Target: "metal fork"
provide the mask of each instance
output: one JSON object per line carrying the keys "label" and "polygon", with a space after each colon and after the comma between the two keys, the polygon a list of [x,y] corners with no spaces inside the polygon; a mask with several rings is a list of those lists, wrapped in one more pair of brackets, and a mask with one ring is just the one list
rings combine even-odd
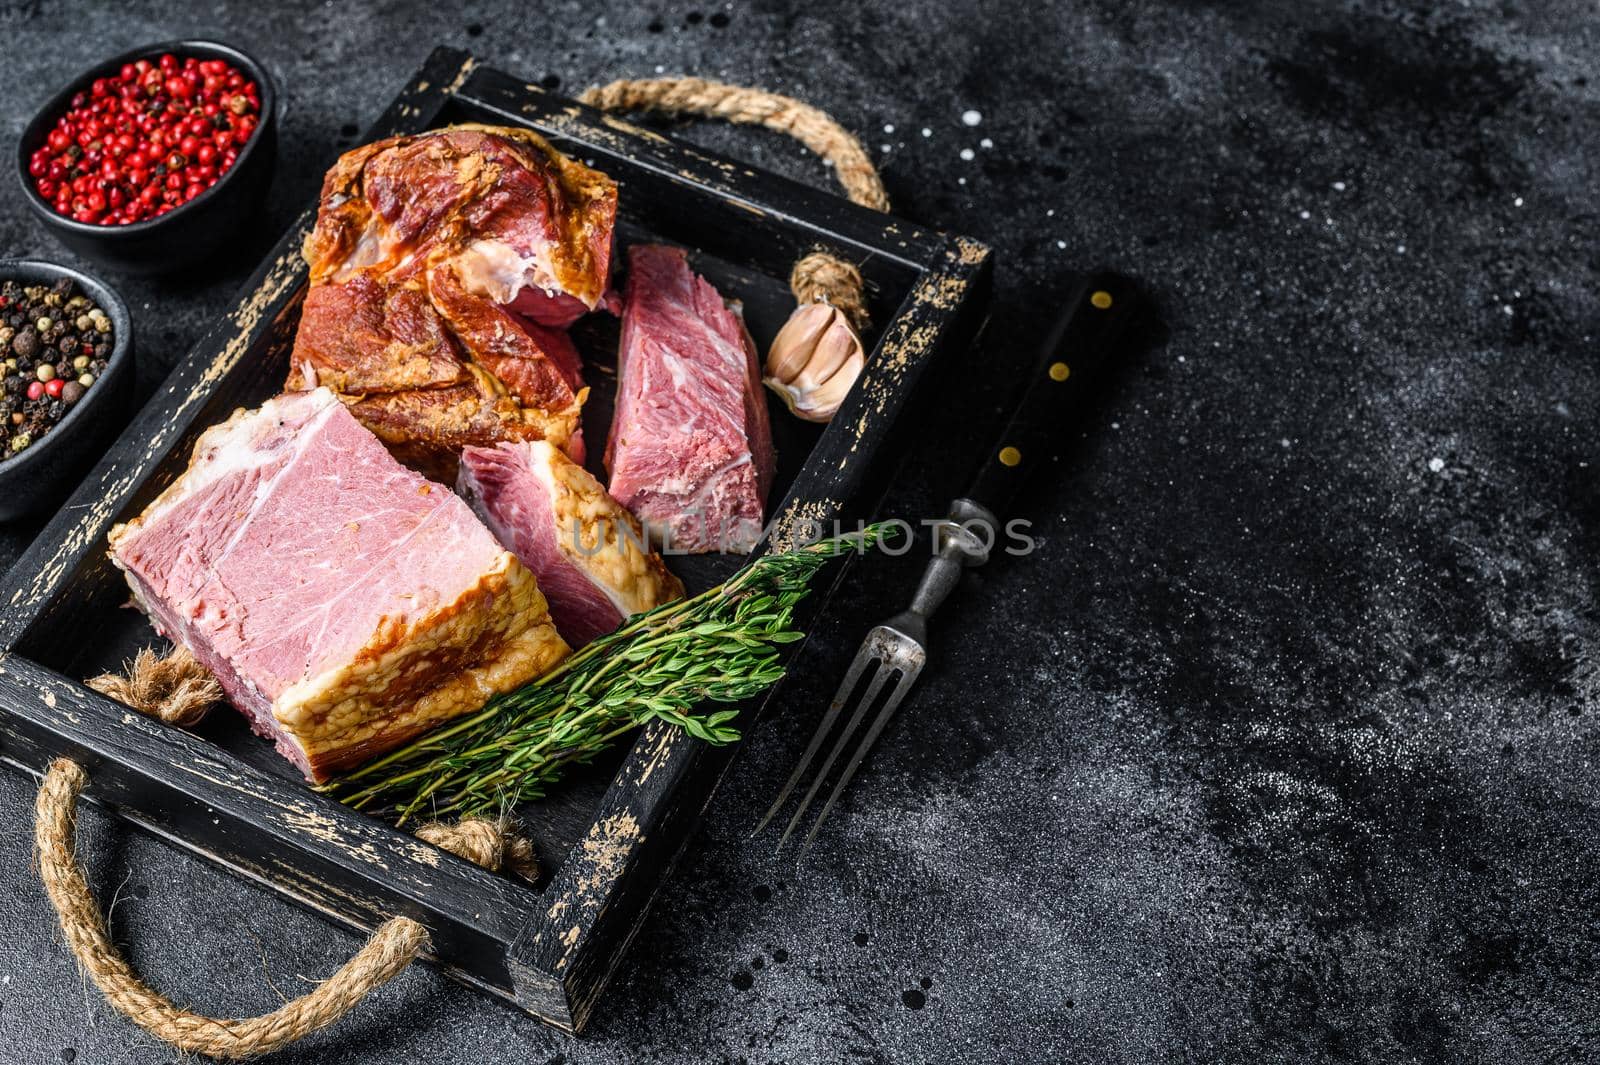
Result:
{"label": "metal fork", "polygon": [[893,678],[895,683],[850,758],[800,847],[798,858],[804,857],[843,791],[920,674],[927,660],[927,621],[955,588],[963,569],[985,563],[1001,529],[995,512],[1008,506],[1027,474],[1047,460],[1077,421],[1072,417],[1086,377],[1105,363],[1117,345],[1136,302],[1133,283],[1117,275],[1101,273],[1084,279],[1066,302],[1046,340],[1040,361],[1000,438],[985,457],[967,491],[953,503],[949,516],[935,527],[936,554],[930,561],[908,610],[871,629],[795,769],[752,834],[758,834],[774,818],[805,775],[864,678],[869,679],[850,716],[777,842],[780,851],[808,810],[834,766]]}
{"label": "metal fork", "polygon": [[935,526],[937,553],[930,562],[908,609],[870,630],[794,771],[755,830],[757,834],[773,819],[803,777],[864,676],[871,669],[871,679],[846,724],[787,825],[777,845],[780,851],[803,817],[832,768],[895,673],[900,676],[846,765],[802,844],[797,858],[803,858],[842,792],[919,675],[927,659],[927,621],[955,588],[963,569],[987,561],[998,523],[991,511],[965,498],[954,501],[949,517]]}

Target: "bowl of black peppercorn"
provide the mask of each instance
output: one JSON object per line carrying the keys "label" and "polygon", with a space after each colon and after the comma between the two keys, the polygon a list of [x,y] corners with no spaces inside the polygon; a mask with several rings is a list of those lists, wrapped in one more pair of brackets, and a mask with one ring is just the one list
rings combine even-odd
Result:
{"label": "bowl of black peppercorn", "polygon": [[15,520],[57,504],[73,489],[88,466],[101,456],[125,425],[132,404],[134,344],[131,320],[124,302],[103,282],[79,271],[43,261],[0,259],[0,438],[0,522]]}

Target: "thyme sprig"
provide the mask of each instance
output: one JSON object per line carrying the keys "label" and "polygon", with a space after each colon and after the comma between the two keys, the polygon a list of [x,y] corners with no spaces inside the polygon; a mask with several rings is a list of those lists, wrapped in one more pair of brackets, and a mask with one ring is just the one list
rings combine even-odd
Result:
{"label": "thyme sprig", "polygon": [[519,802],[539,798],[569,767],[588,762],[623,735],[653,720],[667,722],[712,745],[737,741],[734,704],[760,693],[784,676],[779,647],[804,637],[792,624],[795,608],[808,592],[813,578],[828,560],[867,547],[884,533],[883,525],[758,558],[709,591],[635,616],[618,630],[587,645],[545,676],[488,702],[482,710],[439,729],[319,789],[353,807],[391,816],[400,825],[422,811],[437,817],[494,815]]}

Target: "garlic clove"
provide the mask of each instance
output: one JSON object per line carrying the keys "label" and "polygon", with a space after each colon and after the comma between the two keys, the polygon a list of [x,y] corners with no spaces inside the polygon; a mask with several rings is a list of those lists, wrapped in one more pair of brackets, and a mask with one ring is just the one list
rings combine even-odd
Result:
{"label": "garlic clove", "polygon": [[832,321],[817,343],[805,367],[793,382],[797,387],[804,388],[820,385],[832,378],[846,363],[851,354],[859,350],[860,344],[854,332],[841,314]]}
{"label": "garlic clove", "polygon": [[852,352],[843,364],[825,381],[807,390],[801,391],[792,407],[793,413],[804,420],[822,423],[830,421],[859,377],[864,365],[864,357],[858,348]]}
{"label": "garlic clove", "polygon": [[835,413],[864,368],[865,353],[861,340],[843,313],[820,301],[796,309],[769,350],[765,384],[781,397],[792,413],[807,421],[828,422]]}
{"label": "garlic clove", "polygon": [[766,375],[784,382],[793,381],[804,369],[818,340],[840,313],[826,303],[818,302],[796,308],[771,345],[766,363]]}

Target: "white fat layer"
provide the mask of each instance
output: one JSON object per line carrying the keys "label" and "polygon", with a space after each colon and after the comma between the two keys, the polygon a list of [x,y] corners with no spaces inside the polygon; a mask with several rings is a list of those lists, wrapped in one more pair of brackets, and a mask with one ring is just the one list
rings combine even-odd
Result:
{"label": "white fat layer", "polygon": [[523,256],[507,242],[493,239],[478,239],[456,257],[453,262],[467,292],[488,298],[500,304],[510,304],[524,288],[533,287],[550,294],[560,293],[560,287],[555,281],[548,257],[543,248],[531,256]]}
{"label": "white fat layer", "polygon": [[[572,527],[574,521],[558,521],[557,538],[558,549],[585,573],[591,583],[602,591],[621,617],[626,618],[634,614],[634,609],[609,582],[596,576],[591,559],[575,549],[574,544],[579,542],[578,531]],[[542,447],[554,451],[547,442],[540,441],[535,444],[533,472],[540,480],[551,503],[554,517],[554,502],[568,489],[554,477],[553,464],[556,460],[548,453],[540,454],[538,448]],[[619,538],[625,534],[619,529],[612,529],[613,535]],[[607,549],[620,552],[623,548],[618,544]]]}
{"label": "white fat layer", "polygon": [[343,282],[363,268],[383,260],[387,255],[386,230],[375,213],[367,222],[351,251],[342,261],[332,277],[334,282]]}

